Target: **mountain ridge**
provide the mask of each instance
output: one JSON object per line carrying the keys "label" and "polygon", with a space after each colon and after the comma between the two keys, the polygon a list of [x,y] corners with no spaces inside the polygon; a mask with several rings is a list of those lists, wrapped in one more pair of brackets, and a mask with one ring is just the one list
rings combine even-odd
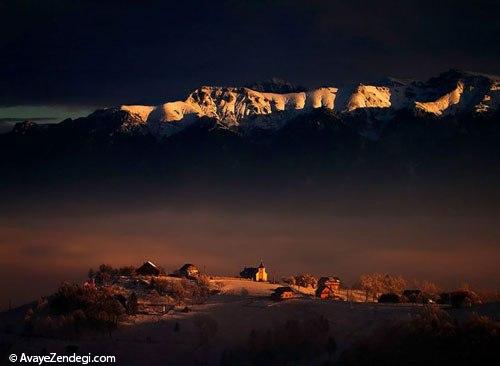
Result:
{"label": "mountain ridge", "polygon": [[[418,114],[429,114],[437,116],[452,115],[459,112],[471,112],[481,113],[497,110],[500,104],[500,78],[477,73],[451,70],[425,82],[408,81],[392,79],[388,85],[372,85],[360,83],[350,87],[340,88],[329,86],[309,90],[283,93],[257,91],[246,87],[224,87],[204,86],[195,90],[183,101],[168,102],[157,106],[125,105],[116,107],[137,117],[141,124],[145,124],[151,134],[157,137],[169,137],[203,117],[213,118],[220,124],[227,127],[235,126],[243,130],[255,128],[266,129],[278,129],[284,126],[283,120],[317,108],[324,108],[332,110],[342,115],[361,109],[374,109],[396,111],[407,108]],[[382,118],[387,118],[387,113],[382,113]]]}
{"label": "mountain ridge", "polygon": [[[426,82],[393,80],[394,86],[356,85],[342,89],[327,88],[284,94],[256,92],[247,88],[209,88],[202,94],[202,87],[182,101],[167,105],[131,107],[121,106],[98,110],[86,117],[65,120],[57,124],[41,125],[30,122],[18,123],[12,132],[0,135],[0,164],[2,168],[0,189],[35,192],[42,186],[66,190],[66,185],[78,187],[82,185],[108,187],[111,181],[114,188],[119,186],[134,191],[136,185],[152,185],[159,191],[191,193],[197,189],[215,197],[220,194],[256,191],[271,195],[299,190],[323,192],[327,196],[352,186],[366,187],[375,184],[391,187],[390,191],[416,187],[429,187],[440,192],[448,185],[459,185],[467,190],[476,190],[480,181],[494,188],[500,180],[500,111],[498,107],[498,80],[481,76],[448,72]],[[197,110],[174,121],[161,121],[160,116],[186,105]],[[496,195],[496,190],[485,190],[488,200]],[[224,99],[232,93],[235,100]],[[411,188],[407,196],[412,199]]]}
{"label": "mountain ridge", "polygon": [[389,86],[359,84],[341,89],[330,87],[283,94],[258,92],[248,88],[206,87],[197,89],[184,100],[165,103],[158,106],[121,106],[98,110],[86,117],[65,120],[57,124],[41,125],[31,122],[17,123],[12,132],[0,135],[0,159],[5,177],[14,185],[29,181],[43,173],[53,181],[75,177],[92,180],[98,176],[105,180],[112,174],[127,180],[133,177],[142,180],[145,175],[162,182],[207,181],[221,177],[238,185],[243,181],[259,180],[268,184],[272,178],[278,187],[284,178],[290,181],[331,180],[347,183],[351,178],[362,182],[377,179],[413,179],[420,176],[432,179],[446,175],[454,182],[457,172],[465,176],[483,177],[497,174],[500,139],[500,88],[497,79],[453,70],[426,81],[392,80]]}
{"label": "mountain ridge", "polygon": [[[500,105],[500,77],[473,72],[468,72],[452,69],[424,82],[415,80],[388,78],[382,81],[366,84],[358,83],[340,88],[329,86],[306,90],[280,80],[276,81],[276,86],[271,85],[274,81],[255,85],[255,89],[268,90],[276,89],[287,91],[283,93],[254,90],[248,87],[235,87],[203,86],[190,93],[185,100],[171,101],[158,105],[123,105],[97,110],[88,116],[75,120],[80,122],[97,118],[105,122],[116,114],[126,113],[126,121],[115,131],[121,133],[134,133],[149,134],[158,139],[167,138],[183,130],[204,117],[214,119],[219,127],[236,130],[245,135],[255,130],[277,130],[283,127],[290,119],[318,108],[324,108],[332,111],[347,120],[364,110],[368,125],[393,119],[399,110],[407,109],[418,116],[448,117],[461,113],[473,113],[482,114],[497,111]],[[18,126],[14,131],[24,130],[27,128]]]}

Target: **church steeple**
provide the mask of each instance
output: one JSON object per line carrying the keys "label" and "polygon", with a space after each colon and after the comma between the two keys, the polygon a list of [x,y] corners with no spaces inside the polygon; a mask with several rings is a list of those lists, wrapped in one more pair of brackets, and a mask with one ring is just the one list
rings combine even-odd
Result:
{"label": "church steeple", "polygon": [[264,265],[262,259],[261,262],[258,268],[257,269],[256,277],[256,281],[260,281],[265,282],[267,281],[267,273]]}

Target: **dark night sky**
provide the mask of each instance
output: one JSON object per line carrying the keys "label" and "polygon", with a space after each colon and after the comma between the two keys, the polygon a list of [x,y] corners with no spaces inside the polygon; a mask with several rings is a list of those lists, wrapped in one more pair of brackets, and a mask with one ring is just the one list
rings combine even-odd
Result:
{"label": "dark night sky", "polygon": [[0,106],[31,105],[99,106],[122,103],[154,103],[184,97],[191,90],[203,84],[236,85],[277,77],[308,86],[327,84],[335,85],[352,80],[371,80],[388,76],[424,78],[450,68],[458,68],[496,74],[500,73],[499,23],[500,3],[496,1],[400,1],[182,1],[178,2],[128,1],[0,1]]}

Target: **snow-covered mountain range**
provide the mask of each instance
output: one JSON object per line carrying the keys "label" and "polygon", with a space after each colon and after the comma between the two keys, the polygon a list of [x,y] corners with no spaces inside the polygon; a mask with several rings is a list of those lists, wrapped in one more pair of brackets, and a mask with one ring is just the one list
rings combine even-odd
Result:
{"label": "snow-covered mountain range", "polygon": [[405,181],[413,179],[443,180],[445,176],[454,185],[461,174],[466,179],[500,183],[500,78],[469,72],[450,71],[424,82],[394,79],[342,87],[324,87],[308,90],[285,84],[264,83],[249,87],[202,87],[189,94],[185,100],[169,102],[157,106],[139,105],[124,105],[98,110],[83,118],[65,120],[59,123],[42,125],[31,122],[18,123],[11,132],[0,134],[0,164],[3,168],[0,183],[16,187],[32,182],[39,182],[41,176],[47,177],[47,185],[68,181],[106,182],[112,177],[121,182],[149,180],[163,186],[219,186],[223,180],[233,189],[238,186],[256,183],[281,187],[284,181],[295,190],[295,182],[315,182],[325,189],[331,189],[331,184],[350,185],[356,182],[361,185],[374,181]]}
{"label": "snow-covered mountain range", "polygon": [[390,79],[375,83],[353,85],[339,88],[331,86],[298,92],[280,93],[255,90],[245,87],[222,87],[204,86],[193,91],[185,100],[169,102],[155,106],[143,105],[123,105],[97,111],[95,115],[105,118],[119,112],[127,114],[127,122],[121,126],[122,132],[133,130],[151,134],[159,138],[168,137],[192,125],[204,117],[216,120],[219,126],[236,129],[244,134],[254,129],[275,130],[284,126],[291,118],[318,108],[324,108],[345,116],[366,112],[368,122],[375,120],[383,121],[391,118],[395,112],[408,108],[417,115],[428,115],[440,117],[450,116],[460,113],[486,113],[498,110],[500,103],[500,78],[477,73],[451,70],[425,82],[408,80]]}

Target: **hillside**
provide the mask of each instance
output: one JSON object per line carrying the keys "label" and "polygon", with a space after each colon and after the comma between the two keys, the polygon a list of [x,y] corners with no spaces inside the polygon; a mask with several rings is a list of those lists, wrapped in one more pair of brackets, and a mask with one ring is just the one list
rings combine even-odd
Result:
{"label": "hillside", "polygon": [[[179,301],[163,296],[164,306],[159,303],[160,298],[153,298],[140,290],[140,282],[136,285],[122,277],[110,287],[114,294],[124,294],[131,285],[139,296],[139,312],[122,319],[112,334],[80,330],[75,333],[70,328],[58,326],[58,318],[53,315],[49,329],[46,322],[41,329],[37,324],[30,332],[26,327],[30,307],[35,309],[35,317],[46,305],[38,302],[0,314],[0,337],[3,353],[18,353],[23,352],[36,354],[42,350],[61,353],[76,352],[80,354],[115,355],[119,362],[124,362],[128,365],[152,364],[189,365],[201,362],[208,365],[216,365],[231,352],[240,352],[240,347],[258,341],[253,335],[273,331],[278,338],[290,326],[298,327],[293,336],[300,337],[306,334],[316,341],[323,341],[321,327],[326,327],[327,333],[337,341],[336,355],[340,355],[345,350],[383,326],[419,319],[422,311],[421,305],[411,304],[399,305],[322,300],[310,296],[308,291],[297,291],[295,299],[278,302],[270,300],[269,293],[279,285],[228,277],[213,277],[210,281],[210,287],[218,290],[201,303],[186,299]],[[309,358],[308,364],[322,364],[326,356]],[[160,278],[156,281],[186,281],[179,278]],[[492,311],[492,306],[488,305],[484,309],[490,316],[499,310]],[[466,313],[462,310],[457,316],[466,317]],[[482,312],[482,306],[472,310]],[[147,277],[139,280],[151,280]]]}

